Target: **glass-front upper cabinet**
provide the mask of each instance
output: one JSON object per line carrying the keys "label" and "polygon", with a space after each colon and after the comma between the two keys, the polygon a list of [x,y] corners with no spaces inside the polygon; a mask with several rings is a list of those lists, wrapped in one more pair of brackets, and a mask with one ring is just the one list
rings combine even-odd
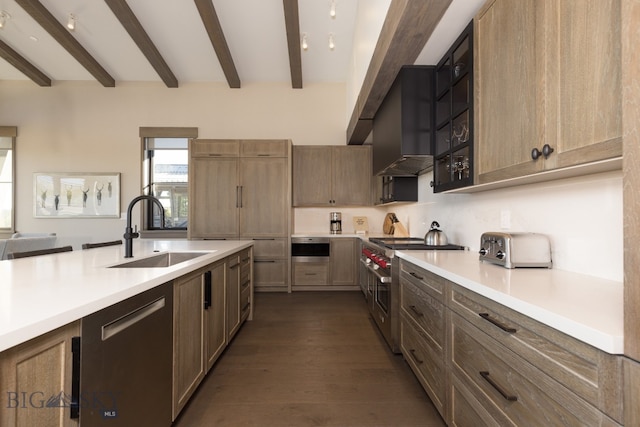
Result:
{"label": "glass-front upper cabinet", "polygon": [[436,126],[434,170],[434,192],[438,192],[471,185],[473,184],[473,20],[465,29],[438,64],[436,71]]}

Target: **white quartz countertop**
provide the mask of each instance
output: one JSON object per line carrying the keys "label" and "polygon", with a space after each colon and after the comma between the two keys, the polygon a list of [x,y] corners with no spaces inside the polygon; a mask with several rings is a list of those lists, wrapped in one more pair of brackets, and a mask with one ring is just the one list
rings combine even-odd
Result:
{"label": "white quartz countertop", "polygon": [[477,253],[466,251],[410,251],[395,251],[397,256],[514,310],[610,354],[623,354],[623,283],[555,269],[531,268],[506,269],[500,266],[479,261]]}
{"label": "white quartz countertop", "polygon": [[[179,277],[252,245],[253,241],[232,240],[214,241],[164,240],[135,239],[133,249],[134,258],[124,259],[124,245],[106,247],[11,260],[0,261],[0,351],[4,350],[48,332],[135,295]],[[203,252],[203,255],[170,267],[158,268],[107,268],[113,265],[154,255],[162,252]]]}

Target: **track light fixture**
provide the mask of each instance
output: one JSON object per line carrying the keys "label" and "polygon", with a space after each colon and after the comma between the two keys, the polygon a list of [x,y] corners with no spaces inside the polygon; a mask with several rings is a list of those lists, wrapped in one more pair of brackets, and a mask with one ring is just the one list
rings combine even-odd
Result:
{"label": "track light fixture", "polygon": [[330,50],[334,50],[335,48],[335,42],[333,33],[329,33],[328,44]]}
{"label": "track light fixture", "polygon": [[335,19],[336,15],[336,0],[331,0],[329,1],[330,5],[329,14],[332,19]]}
{"label": "track light fixture", "polygon": [[11,17],[8,12],[4,11],[0,11],[0,29],[3,29],[8,19],[12,18]]}
{"label": "track light fixture", "polygon": [[74,31],[76,27],[76,23],[77,19],[75,15],[71,13],[70,13],[68,17],[67,25],[68,30],[73,31]]}
{"label": "track light fixture", "polygon": [[301,45],[303,50],[308,50],[308,44],[307,37],[307,33],[303,33],[302,38],[302,43]]}

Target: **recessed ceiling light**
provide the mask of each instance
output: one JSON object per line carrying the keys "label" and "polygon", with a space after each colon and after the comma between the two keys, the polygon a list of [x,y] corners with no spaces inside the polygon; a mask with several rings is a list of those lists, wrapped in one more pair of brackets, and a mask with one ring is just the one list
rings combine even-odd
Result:
{"label": "recessed ceiling light", "polygon": [[36,36],[32,35],[28,37],[30,38],[29,39],[35,42],[38,42],[39,40]]}
{"label": "recessed ceiling light", "polygon": [[308,46],[307,35],[306,33],[303,33],[302,38],[302,43],[301,45],[303,50],[308,50]]}
{"label": "recessed ceiling light", "polygon": [[74,31],[76,27],[76,23],[77,19],[74,14],[70,13],[68,17],[67,26],[66,24],[67,28],[71,31]]}

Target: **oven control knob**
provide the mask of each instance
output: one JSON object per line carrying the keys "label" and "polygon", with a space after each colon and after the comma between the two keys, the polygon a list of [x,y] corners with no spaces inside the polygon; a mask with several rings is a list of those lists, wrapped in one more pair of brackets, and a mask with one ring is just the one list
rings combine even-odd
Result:
{"label": "oven control knob", "polygon": [[379,265],[375,264],[374,263],[373,268],[374,270],[378,270],[380,268]]}
{"label": "oven control knob", "polygon": [[484,256],[488,254],[490,252],[487,249],[483,248],[481,248],[479,252],[480,254],[480,255]]}
{"label": "oven control knob", "polygon": [[496,257],[501,260],[505,258],[505,253],[503,251],[499,251],[496,253]]}
{"label": "oven control knob", "polygon": [[370,258],[366,258],[365,261],[366,264],[371,264],[371,260]]}

